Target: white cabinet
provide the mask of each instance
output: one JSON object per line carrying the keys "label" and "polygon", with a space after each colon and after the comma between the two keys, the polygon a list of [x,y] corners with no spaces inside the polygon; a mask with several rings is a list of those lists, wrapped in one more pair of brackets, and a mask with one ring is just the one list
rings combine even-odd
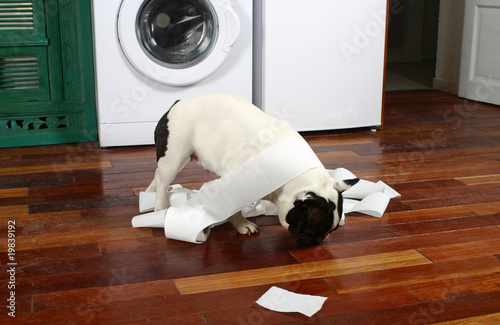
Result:
{"label": "white cabinet", "polygon": [[295,0],[256,0],[254,13],[257,20],[255,24],[254,38],[254,102],[266,112],[278,118],[286,120],[298,131],[322,130],[377,126],[382,125],[385,59],[386,18],[387,0],[310,0],[306,2]]}

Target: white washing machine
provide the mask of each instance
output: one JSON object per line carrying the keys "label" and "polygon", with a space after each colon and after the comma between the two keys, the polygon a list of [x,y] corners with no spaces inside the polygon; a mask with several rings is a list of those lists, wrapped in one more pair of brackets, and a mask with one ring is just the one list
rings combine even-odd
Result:
{"label": "white washing machine", "polygon": [[236,94],[248,100],[252,101],[252,1],[248,0],[93,0],[94,39],[99,139],[102,147],[115,146],[154,144],[154,128],[157,122],[176,100],[204,93],[224,92]]}
{"label": "white washing machine", "polygon": [[306,5],[303,0],[254,0],[255,8],[255,64],[254,103],[270,115],[286,120],[298,131],[310,131],[380,126],[382,122],[384,79],[386,20],[387,0],[309,0]]}

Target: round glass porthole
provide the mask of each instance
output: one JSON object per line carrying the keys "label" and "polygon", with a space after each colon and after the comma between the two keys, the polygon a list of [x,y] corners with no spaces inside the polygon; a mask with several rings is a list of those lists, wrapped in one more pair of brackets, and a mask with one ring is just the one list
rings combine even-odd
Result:
{"label": "round glass porthole", "polygon": [[216,43],[218,23],[216,14],[211,4],[205,0],[149,0],[144,2],[137,16],[137,35],[140,45],[147,56],[158,64],[173,69],[182,69],[191,67],[204,60],[210,53]]}

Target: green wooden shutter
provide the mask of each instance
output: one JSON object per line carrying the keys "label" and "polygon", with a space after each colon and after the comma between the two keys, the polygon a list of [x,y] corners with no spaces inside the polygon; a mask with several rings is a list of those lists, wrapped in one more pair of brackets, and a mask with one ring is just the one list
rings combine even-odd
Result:
{"label": "green wooden shutter", "polygon": [[90,0],[0,0],[0,147],[91,141],[97,140],[96,112],[94,88],[91,15]]}
{"label": "green wooden shutter", "polygon": [[26,42],[40,40],[45,36],[44,0],[2,0],[0,3],[0,35],[3,40],[11,41],[22,41]]}
{"label": "green wooden shutter", "polygon": [[48,77],[47,60],[47,52],[46,48],[28,47],[26,48],[4,48],[0,49],[0,94],[3,103],[16,102],[23,102],[29,100],[50,100]]}
{"label": "green wooden shutter", "polygon": [[48,63],[47,50],[48,42],[45,32],[45,22],[43,18],[44,10],[42,0],[27,0],[23,1],[5,0],[0,2],[0,97],[2,103],[23,102],[27,100],[50,100],[47,61]]}

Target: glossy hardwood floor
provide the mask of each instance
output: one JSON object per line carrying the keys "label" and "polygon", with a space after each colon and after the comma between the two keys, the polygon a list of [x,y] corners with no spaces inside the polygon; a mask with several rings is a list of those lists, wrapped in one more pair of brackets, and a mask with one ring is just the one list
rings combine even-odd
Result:
{"label": "glossy hardwood floor", "polygon": [[[197,245],[165,239],[161,230],[131,228],[130,219],[138,213],[138,195],[151,181],[155,167],[155,152],[152,146],[100,149],[97,143],[20,148],[0,149],[1,306],[0,323],[15,323],[8,307],[11,290],[15,292],[15,322],[19,324],[358,324],[500,324],[500,107],[466,101],[438,91],[390,92],[386,97],[385,129],[374,133],[368,130],[310,133],[304,135],[327,168],[346,167],[364,180],[383,180],[403,195],[392,201],[382,219],[354,215],[320,247],[304,249],[297,246],[286,230],[280,226],[277,217],[256,217],[261,233],[244,237],[227,225],[217,226],[206,243]],[[299,293],[329,296],[323,307],[312,319],[296,313],[278,313],[261,308],[254,302],[273,285]],[[214,176],[190,162],[174,182],[194,189]],[[9,226],[13,221],[15,228],[15,274],[10,273],[8,246]]]}

